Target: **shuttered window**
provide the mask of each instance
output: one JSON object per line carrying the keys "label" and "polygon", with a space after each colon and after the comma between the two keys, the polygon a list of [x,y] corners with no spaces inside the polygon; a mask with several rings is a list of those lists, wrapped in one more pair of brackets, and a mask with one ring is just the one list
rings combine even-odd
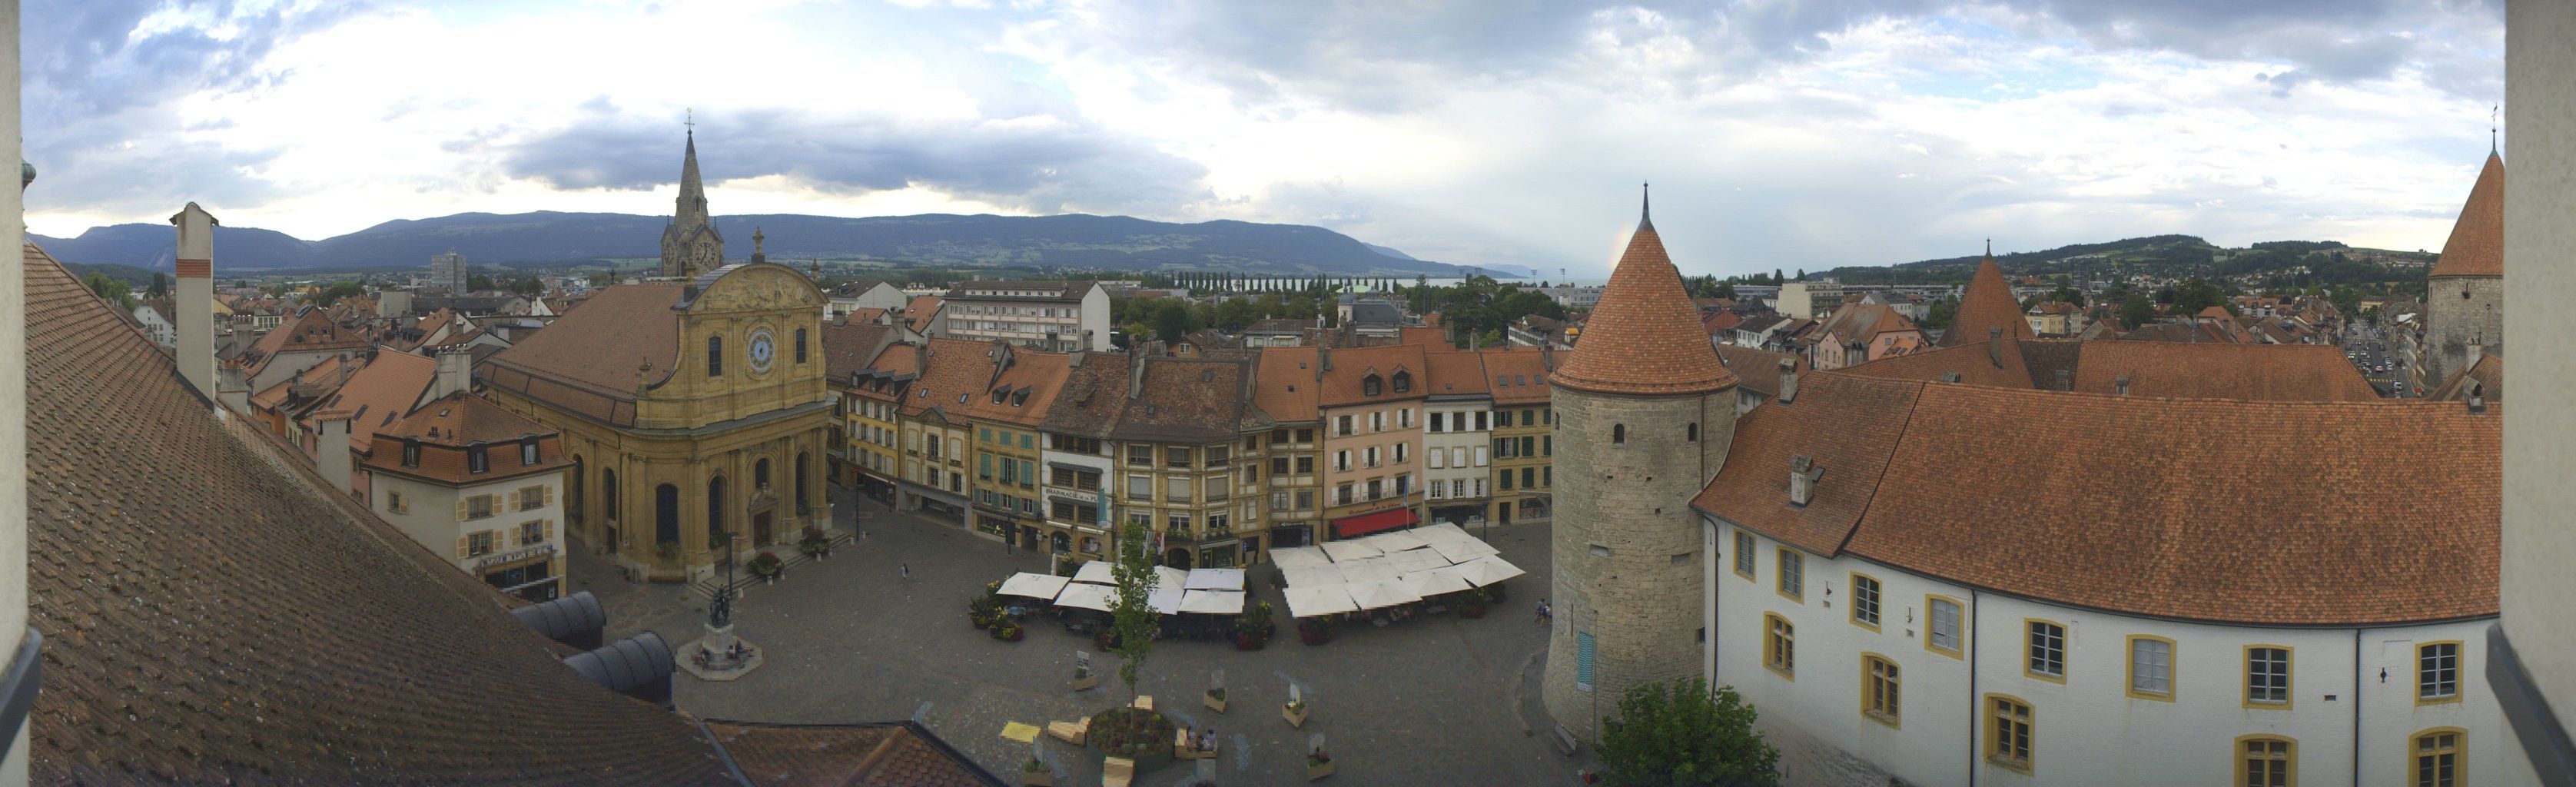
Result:
{"label": "shuttered window", "polygon": [[1595,639],[1589,632],[1579,632],[1577,636],[1576,666],[1577,670],[1576,687],[1579,691],[1590,692],[1594,689]]}

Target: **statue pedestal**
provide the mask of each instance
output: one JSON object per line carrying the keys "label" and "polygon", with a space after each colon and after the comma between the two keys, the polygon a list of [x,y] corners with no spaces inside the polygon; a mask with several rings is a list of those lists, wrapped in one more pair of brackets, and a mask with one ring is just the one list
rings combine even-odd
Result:
{"label": "statue pedestal", "polygon": [[[765,664],[765,650],[735,636],[732,624],[721,627],[707,625],[705,637],[682,646],[674,656],[682,669],[703,680],[716,681],[732,681]],[[744,655],[737,657],[728,655],[738,643],[744,650]]]}

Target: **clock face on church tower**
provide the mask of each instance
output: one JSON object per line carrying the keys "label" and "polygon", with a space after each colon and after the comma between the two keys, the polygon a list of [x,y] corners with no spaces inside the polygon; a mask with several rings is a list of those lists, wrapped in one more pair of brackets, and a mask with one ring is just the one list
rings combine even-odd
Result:
{"label": "clock face on church tower", "polygon": [[757,372],[765,372],[770,368],[774,357],[774,338],[768,329],[764,328],[753,331],[749,346],[749,356],[752,369]]}

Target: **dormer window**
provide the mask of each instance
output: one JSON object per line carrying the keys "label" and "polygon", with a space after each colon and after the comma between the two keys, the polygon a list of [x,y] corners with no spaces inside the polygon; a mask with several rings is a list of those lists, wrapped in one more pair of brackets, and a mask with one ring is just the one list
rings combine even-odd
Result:
{"label": "dormer window", "polygon": [[1412,377],[1408,372],[1400,371],[1392,377],[1393,391],[1400,394],[1409,392],[1412,388]]}
{"label": "dormer window", "polygon": [[421,456],[421,444],[415,439],[406,438],[403,444],[401,466],[408,468],[418,468]]}
{"label": "dormer window", "polygon": [[485,446],[478,445],[467,448],[469,468],[469,473],[478,474],[488,472],[489,468],[488,452]]}
{"label": "dormer window", "polygon": [[536,438],[528,438],[521,441],[521,460],[523,466],[536,466],[539,461],[539,444]]}
{"label": "dormer window", "polygon": [[1381,394],[1382,384],[1381,378],[1374,373],[1363,378],[1362,387],[1364,396],[1377,396]]}

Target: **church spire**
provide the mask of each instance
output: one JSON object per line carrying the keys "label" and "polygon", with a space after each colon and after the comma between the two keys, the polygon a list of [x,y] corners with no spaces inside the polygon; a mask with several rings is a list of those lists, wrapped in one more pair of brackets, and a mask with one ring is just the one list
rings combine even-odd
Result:
{"label": "church spire", "polygon": [[678,277],[691,276],[723,265],[723,240],[712,222],[694,144],[693,113],[687,125],[682,176],[673,214],[662,240],[661,276]]}
{"label": "church spire", "polygon": [[1650,183],[1641,183],[1641,218],[1639,228],[1646,231],[1652,231],[1651,216],[1651,204]]}

